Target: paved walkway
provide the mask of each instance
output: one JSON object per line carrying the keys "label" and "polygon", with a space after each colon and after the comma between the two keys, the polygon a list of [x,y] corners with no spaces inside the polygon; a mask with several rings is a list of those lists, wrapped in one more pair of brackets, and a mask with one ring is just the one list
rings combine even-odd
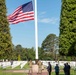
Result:
{"label": "paved walkway", "polygon": [[[29,70],[5,70],[5,72],[9,72],[20,73],[25,73],[29,75],[32,75],[30,74],[29,74]],[[39,74],[36,73],[31,74],[33,75],[48,75],[47,70],[43,70],[42,73],[37,73]]]}
{"label": "paved walkway", "polygon": [[42,73],[42,75],[48,75],[48,74],[47,70],[43,70]]}
{"label": "paved walkway", "polygon": [[42,70],[42,73],[38,73],[34,72],[33,74],[27,74],[30,75],[48,75],[48,74],[47,70]]}
{"label": "paved walkway", "polygon": [[38,74],[37,73],[29,74],[27,75],[48,75],[48,73],[47,72],[43,72]]}

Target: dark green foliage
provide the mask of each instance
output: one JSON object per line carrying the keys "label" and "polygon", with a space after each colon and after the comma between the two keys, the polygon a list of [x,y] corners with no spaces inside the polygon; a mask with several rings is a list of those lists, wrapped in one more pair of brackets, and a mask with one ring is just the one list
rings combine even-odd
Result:
{"label": "dark green foliage", "polygon": [[[13,51],[11,57],[12,55],[12,59],[10,60],[18,60],[18,56],[20,55],[20,59],[23,60],[31,60],[29,59],[34,60],[35,60],[35,55],[36,57],[35,52],[35,51],[33,47],[31,48],[25,48],[20,45],[14,46],[13,44]],[[54,53],[53,53],[49,51],[44,50],[40,47],[38,47],[38,54],[39,60],[71,60],[75,61],[76,59],[75,55],[74,57],[72,56],[73,57],[66,56],[62,56],[58,54],[60,53],[55,53],[59,51],[56,49]]]}
{"label": "dark green foliage", "polygon": [[33,47],[31,48],[24,48],[20,45],[16,45],[18,46],[14,46],[13,53],[12,52],[13,58],[12,60],[18,60],[19,55],[20,57],[20,59],[23,60],[31,60],[29,59],[34,60],[35,58],[35,51]]}
{"label": "dark green foliage", "polygon": [[45,39],[42,44],[42,49],[49,51],[52,51],[53,52],[55,48],[57,48],[59,46],[58,43],[58,37],[54,34],[49,34]]}
{"label": "dark green foliage", "polygon": [[34,48],[28,48],[27,53],[27,59],[30,60],[30,59],[35,60],[35,52]]}
{"label": "dark green foliage", "polygon": [[45,57],[45,53],[43,49],[39,47],[38,48],[38,55],[40,60],[43,60]]}
{"label": "dark green foliage", "polygon": [[5,0],[0,0],[0,59],[11,59],[11,56],[10,58],[12,51],[12,45],[10,33],[9,29],[10,31],[8,20],[7,22],[6,9]]}
{"label": "dark green foliage", "polygon": [[[58,52],[59,45],[59,41],[58,37],[54,34],[49,34],[44,40],[42,43],[42,49],[45,51],[45,55],[44,56],[46,60],[47,58],[48,60],[54,58],[52,59],[56,59],[56,57],[55,57]],[[46,55],[47,56],[49,57],[46,57],[45,56]]]}
{"label": "dark green foliage", "polygon": [[59,51],[61,55],[69,55],[67,56],[73,55],[71,56],[75,55],[74,56],[76,55],[76,51],[75,47],[76,43],[76,0],[62,0],[62,7],[61,12],[60,25],[60,34],[59,39],[60,37],[59,49],[60,47]]}

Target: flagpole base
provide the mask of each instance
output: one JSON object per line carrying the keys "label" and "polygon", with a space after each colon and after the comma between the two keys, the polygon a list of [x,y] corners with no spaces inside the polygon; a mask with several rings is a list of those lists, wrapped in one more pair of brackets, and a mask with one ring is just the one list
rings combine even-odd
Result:
{"label": "flagpole base", "polygon": [[35,59],[35,64],[38,64],[39,59]]}

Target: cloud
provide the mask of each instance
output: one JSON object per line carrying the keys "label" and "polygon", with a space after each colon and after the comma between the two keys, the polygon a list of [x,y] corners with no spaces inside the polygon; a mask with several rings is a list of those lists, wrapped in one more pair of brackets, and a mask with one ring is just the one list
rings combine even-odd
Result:
{"label": "cloud", "polygon": [[42,15],[46,14],[46,12],[41,12],[41,16]]}
{"label": "cloud", "polygon": [[58,22],[58,18],[41,18],[43,19],[38,19],[38,22],[45,23],[56,24]]}
{"label": "cloud", "polygon": [[40,12],[38,15],[38,22],[43,23],[51,24],[55,24],[59,22],[59,19],[56,17],[52,17],[50,16],[49,18],[49,14],[48,16],[46,11],[42,11],[44,12]]}

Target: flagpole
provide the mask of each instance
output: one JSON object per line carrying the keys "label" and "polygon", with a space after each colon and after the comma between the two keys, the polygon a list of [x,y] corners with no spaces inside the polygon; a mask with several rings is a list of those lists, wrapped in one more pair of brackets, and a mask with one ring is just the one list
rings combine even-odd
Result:
{"label": "flagpole", "polygon": [[34,58],[38,59],[38,32],[37,19],[37,0],[34,0],[35,7],[34,5],[35,11],[35,39],[36,51],[36,57]]}

